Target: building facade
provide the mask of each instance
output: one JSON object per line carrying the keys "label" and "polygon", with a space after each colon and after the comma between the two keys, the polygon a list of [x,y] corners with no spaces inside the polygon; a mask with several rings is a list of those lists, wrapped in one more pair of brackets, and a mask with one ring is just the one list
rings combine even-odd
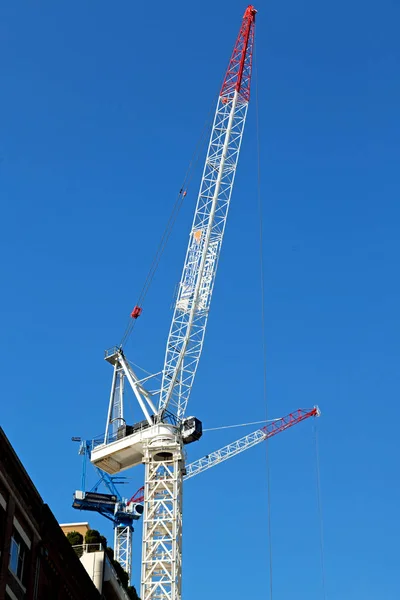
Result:
{"label": "building facade", "polygon": [[50,509],[43,501],[3,431],[0,427],[0,600],[100,600],[101,596],[64,534]]}

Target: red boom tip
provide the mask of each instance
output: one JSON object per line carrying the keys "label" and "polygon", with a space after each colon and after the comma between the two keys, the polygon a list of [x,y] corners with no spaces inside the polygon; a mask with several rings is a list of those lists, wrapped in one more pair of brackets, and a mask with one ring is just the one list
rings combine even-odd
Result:
{"label": "red boom tip", "polygon": [[223,102],[225,103],[234,97],[236,91],[245,102],[249,101],[250,95],[250,86],[252,66],[252,60],[254,41],[254,36],[255,18],[256,10],[253,5],[249,5],[246,10],[243,17],[242,23],[220,93]]}
{"label": "red boom tip", "polygon": [[243,18],[245,18],[250,15],[254,17],[256,15],[257,11],[254,7],[253,5],[249,5],[246,10]]}

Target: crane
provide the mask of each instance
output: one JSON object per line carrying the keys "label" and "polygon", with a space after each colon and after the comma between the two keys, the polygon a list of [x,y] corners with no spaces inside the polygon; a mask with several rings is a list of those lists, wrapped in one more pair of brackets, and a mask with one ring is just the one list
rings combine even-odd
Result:
{"label": "crane", "polygon": [[[245,11],[239,33],[219,96],[187,251],[166,348],[158,408],[154,405],[153,398],[127,360],[122,347],[115,347],[105,353],[105,358],[113,367],[113,376],[104,438],[93,444],[91,451],[91,462],[111,475],[143,463],[145,467],[141,586],[141,600],[181,600],[182,483],[184,470],[184,446],[201,438],[203,426],[198,418],[184,416],[201,354],[214,283],[230,201],[249,101],[256,10],[250,4]],[[124,391],[125,379],[129,384],[143,413],[144,420],[129,426],[124,417]],[[142,307],[134,307],[132,318],[138,318]]]}
{"label": "crane", "polygon": [[[72,507],[76,509],[97,512],[111,521],[114,527],[114,547],[115,557],[128,574],[130,580],[132,573],[132,546],[133,522],[139,520],[143,513],[144,487],[142,487],[128,500],[122,497],[116,485],[126,482],[120,477],[113,477],[98,468],[96,470],[100,478],[90,492],[85,492],[86,486],[86,459],[90,457],[91,442],[78,438],[71,438],[80,442],[79,454],[83,455],[82,489],[74,492]],[[185,481],[241,453],[287,429],[311,417],[321,416],[318,406],[311,409],[298,409],[284,417],[275,419],[263,427],[185,466],[183,473],[183,480]],[[102,482],[108,490],[108,494],[98,493],[98,487]]]}
{"label": "crane", "polygon": [[[129,499],[122,498],[117,486],[126,482],[124,477],[112,476],[96,467],[99,479],[90,491],[86,491],[86,471],[87,459],[90,460],[91,442],[74,436],[71,441],[80,442],[79,454],[83,456],[83,462],[81,490],[75,490],[72,507],[76,509],[99,513],[113,523],[114,531],[114,557],[128,574],[130,581],[132,573],[132,545],[133,523],[139,519],[143,513],[143,505],[140,497],[141,489]],[[102,483],[107,489],[108,493],[99,493],[98,489]]]}
{"label": "crane", "polygon": [[[91,443],[91,463],[111,476],[142,463],[144,470],[141,595],[142,600],[181,600],[182,570],[182,485],[184,477],[207,468],[207,458],[190,469],[185,468],[186,446],[202,437],[202,423],[196,416],[186,416],[187,406],[201,355],[216,273],[225,229],[249,102],[256,10],[251,4],[246,9],[219,95],[181,278],[178,288],[174,311],[166,346],[161,386],[157,392],[147,390],[147,384],[156,374],[140,379],[120,345],[105,351],[105,360],[113,366],[113,372],[105,434]],[[142,419],[131,425],[126,422],[124,408],[124,389],[127,381],[143,414]],[[265,438],[265,433],[241,443],[247,447]],[[135,306],[130,317],[135,320],[140,316],[143,307]],[[221,451],[213,456],[213,465],[224,459]],[[238,449],[225,450],[225,455],[237,453]]]}

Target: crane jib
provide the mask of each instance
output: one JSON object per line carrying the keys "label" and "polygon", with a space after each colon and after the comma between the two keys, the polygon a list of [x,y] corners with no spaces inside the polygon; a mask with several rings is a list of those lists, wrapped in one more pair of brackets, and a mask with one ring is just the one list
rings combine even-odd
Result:
{"label": "crane jib", "polygon": [[249,100],[254,40],[255,9],[250,5],[245,12],[240,30],[223,83],[218,101],[211,134],[185,260],[166,348],[158,410],[159,417],[163,419],[167,410],[179,420],[183,420],[202,349],[207,320],[230,202]]}
{"label": "crane jib", "polygon": [[196,278],[199,268],[203,250],[204,240],[203,230],[196,230],[191,235],[192,240],[189,248],[187,262],[182,283],[181,284],[178,294],[177,303],[177,307],[182,310],[187,310],[190,304],[190,300],[192,300],[195,288]]}
{"label": "crane jib", "polygon": [[[206,315],[202,321],[197,320],[200,313],[209,306],[219,254],[215,250],[220,249],[227,217],[248,103],[242,101],[236,90],[232,99],[226,102],[220,97],[219,99],[194,218],[192,231],[202,233],[195,236],[189,243],[179,292],[185,291],[188,297],[180,302],[180,295],[177,301],[169,335],[164,366],[159,411],[163,411],[171,402],[171,408],[179,419],[183,418],[187,402],[201,352],[206,323]],[[181,385],[178,381],[185,381],[185,386]]]}
{"label": "crane jib", "polygon": [[199,292],[195,309],[197,311],[203,311],[208,309],[208,300],[210,300],[213,275],[217,258],[219,240],[210,241],[206,250],[204,265],[202,272],[200,272],[200,265],[202,256],[204,249],[204,234],[202,230],[196,230],[191,234],[192,240],[188,254],[188,258],[184,275],[183,280],[180,286],[176,303],[176,307],[181,311],[187,311],[191,309],[195,295],[196,283],[200,277]]}

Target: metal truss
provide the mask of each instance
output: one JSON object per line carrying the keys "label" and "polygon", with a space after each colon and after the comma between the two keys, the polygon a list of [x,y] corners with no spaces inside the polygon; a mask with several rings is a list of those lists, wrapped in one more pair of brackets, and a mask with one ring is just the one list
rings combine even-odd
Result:
{"label": "metal truss", "polygon": [[167,344],[160,396],[159,415],[167,408],[179,419],[183,418],[201,354],[211,299],[232,191],[247,112],[248,104],[236,90],[231,97],[223,96],[219,97],[190,237]]}
{"label": "metal truss", "polygon": [[117,525],[114,530],[114,557],[120,564],[129,576],[129,581],[131,580],[132,572],[132,545],[133,527],[130,525]]}
{"label": "metal truss", "polygon": [[104,439],[104,443],[108,442],[110,436],[115,437],[119,426],[121,426],[124,422],[124,372],[119,362],[115,362],[114,367],[108,412]]}
{"label": "metal truss", "polygon": [[178,440],[174,443],[153,442],[144,448],[145,477],[142,552],[141,600],[181,600],[182,506],[182,472],[184,459],[181,445]]}
{"label": "metal truss", "polygon": [[107,419],[104,440],[104,445],[116,439],[117,432],[119,427],[125,424],[124,413],[124,382],[126,378],[134,394],[149,425],[154,424],[151,415],[156,413],[156,409],[152,401],[151,394],[143,387],[142,382],[135,373],[120,348],[114,347],[105,352],[105,359],[112,364],[114,368]]}
{"label": "metal truss", "polygon": [[166,409],[181,420],[184,416],[202,350],[206,325],[231,196],[240,149],[250,94],[255,18],[256,11],[251,4],[246,9],[221,90],[218,101],[188,246],[166,349],[158,413],[162,419]]}
{"label": "metal truss", "polygon": [[186,480],[230,458],[287,429],[306,419],[321,415],[317,406],[312,409],[300,409],[282,418],[277,419],[266,426],[232,443],[225,446],[186,466],[184,480]]}

